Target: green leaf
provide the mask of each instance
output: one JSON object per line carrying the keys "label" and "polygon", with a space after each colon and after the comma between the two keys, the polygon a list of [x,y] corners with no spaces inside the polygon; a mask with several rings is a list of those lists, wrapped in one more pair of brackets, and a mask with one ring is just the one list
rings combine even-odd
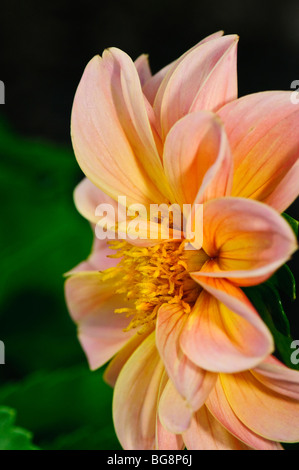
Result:
{"label": "green leaf", "polygon": [[289,215],[285,213],[282,214],[282,215],[289,224],[293,230],[296,236],[297,238],[298,236],[299,221],[293,218]]}
{"label": "green leaf", "polygon": [[47,373],[43,372],[35,373],[23,382],[5,385],[0,388],[0,403],[18,409],[18,417],[20,425],[26,427],[34,432],[36,443],[43,449],[49,448],[54,449],[57,444],[62,448],[70,448],[86,449],[92,444],[94,450],[109,449],[119,449],[119,444],[114,431],[112,420],[112,390],[103,380],[101,371],[91,372],[87,366],[79,366]]}
{"label": "green leaf", "polygon": [[285,365],[293,369],[299,370],[299,364],[293,364],[291,361],[291,355],[293,351],[291,344],[293,340],[290,334],[289,322],[282,306],[280,297],[276,289],[268,284],[264,283],[257,286],[244,288],[244,291],[255,307],[272,334],[274,339],[276,348],[275,352]]}
{"label": "green leaf", "polygon": [[271,286],[277,290],[283,293],[293,302],[296,298],[296,284],[294,276],[292,272],[289,267],[285,264],[265,283]]}
{"label": "green leaf", "polygon": [[13,409],[5,407],[0,407],[0,450],[37,450],[38,448],[32,444],[32,434],[25,430],[14,425],[15,421],[16,413]]}

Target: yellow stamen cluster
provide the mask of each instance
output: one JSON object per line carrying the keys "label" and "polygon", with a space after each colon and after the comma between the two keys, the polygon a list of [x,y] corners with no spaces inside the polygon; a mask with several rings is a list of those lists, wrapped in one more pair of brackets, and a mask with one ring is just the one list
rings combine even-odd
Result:
{"label": "yellow stamen cluster", "polygon": [[[120,261],[116,267],[106,270],[103,274],[105,279],[115,278],[115,292],[124,295],[131,304],[129,307],[120,308],[114,311],[133,317],[126,331],[135,328],[141,328],[140,332],[144,331],[155,322],[159,307],[163,304],[180,304],[186,314],[190,312],[200,292],[200,286],[190,277],[188,267],[188,259],[191,255],[190,251],[184,250],[185,241],[169,241],[149,247],[141,247],[130,245],[125,240],[109,242],[111,248],[117,252],[109,257],[120,258]],[[200,268],[203,263],[201,258]]]}

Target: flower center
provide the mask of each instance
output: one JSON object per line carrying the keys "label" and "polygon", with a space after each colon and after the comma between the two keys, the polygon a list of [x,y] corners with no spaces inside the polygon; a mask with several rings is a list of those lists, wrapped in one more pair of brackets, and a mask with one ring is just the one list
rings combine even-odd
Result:
{"label": "flower center", "polygon": [[203,251],[183,250],[187,240],[171,241],[158,244],[151,247],[137,247],[122,240],[109,242],[110,248],[117,251],[108,257],[120,258],[120,261],[116,267],[107,269],[104,273],[104,279],[115,278],[115,285],[116,293],[125,295],[131,306],[117,309],[114,313],[123,313],[132,318],[125,331],[135,328],[139,328],[139,332],[143,332],[155,322],[159,308],[162,304],[180,304],[186,314],[190,312],[201,290],[200,286],[190,277],[189,271],[199,271],[208,257]]}

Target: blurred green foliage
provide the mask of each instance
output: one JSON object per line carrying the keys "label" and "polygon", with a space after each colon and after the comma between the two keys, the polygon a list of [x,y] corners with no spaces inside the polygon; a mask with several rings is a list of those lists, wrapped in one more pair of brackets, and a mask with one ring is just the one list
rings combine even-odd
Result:
{"label": "blurred green foliage", "polygon": [[[83,353],[76,337],[76,329],[70,318],[65,305],[63,287],[63,273],[87,257],[92,241],[92,232],[88,224],[75,210],[72,197],[73,188],[82,177],[70,146],[66,148],[43,142],[17,136],[4,120],[0,120],[0,195],[1,199],[0,264],[1,275],[0,294],[0,339],[5,343],[5,365],[0,365],[0,405],[16,409],[17,426],[21,426],[34,433],[34,444],[41,448],[54,449],[118,449],[119,445],[112,424],[112,390],[102,381],[102,371],[90,372]],[[12,423],[9,419],[7,425],[11,430],[13,446],[17,445]],[[0,439],[0,448],[8,444]]]}
{"label": "blurred green foliage", "polygon": [[9,408],[4,407],[0,407],[0,450],[34,450],[38,448],[31,443],[32,434],[24,429],[19,428],[14,425],[16,412]]}

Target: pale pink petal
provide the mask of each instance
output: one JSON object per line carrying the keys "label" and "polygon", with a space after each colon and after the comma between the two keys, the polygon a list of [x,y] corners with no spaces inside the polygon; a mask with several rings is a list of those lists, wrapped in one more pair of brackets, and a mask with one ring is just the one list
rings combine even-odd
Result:
{"label": "pale pink petal", "polygon": [[275,364],[273,361],[265,360],[251,371],[254,376],[267,387],[276,392],[295,400],[299,400],[299,371],[290,369],[283,364],[275,358]]}
{"label": "pale pink petal", "polygon": [[141,54],[134,62],[134,64],[138,73],[141,85],[143,86],[152,76],[150,68],[147,54]]}
{"label": "pale pink petal", "polygon": [[159,308],[156,326],[156,339],[157,347],[164,362],[168,375],[175,385],[176,389],[195,411],[202,406],[214,385],[218,376],[196,366],[183,352],[180,346],[179,340],[182,329],[186,321],[187,317],[182,307],[174,304],[165,304]]}
{"label": "pale pink petal", "polygon": [[[219,103],[227,103],[233,100],[237,99],[238,92],[237,79],[237,37],[235,42],[232,46],[220,59],[216,66],[211,71],[205,81],[201,86],[191,105],[189,112],[194,112],[202,109],[215,110],[219,109]],[[223,77],[223,83],[219,94],[219,82]]]}
{"label": "pale pink petal", "polygon": [[[112,48],[103,52],[103,60],[111,76],[113,91],[113,96],[119,119],[123,129],[137,159],[151,179],[160,190],[160,202],[167,201],[169,198],[168,184],[164,174],[162,164],[156,143],[145,102],[145,98],[143,94],[138,74],[133,62],[128,55],[119,49]],[[128,163],[127,168],[131,168]]]}
{"label": "pale pink petal", "polygon": [[229,404],[236,415],[249,429],[267,439],[279,442],[297,442],[299,438],[299,401],[288,397],[284,394],[278,393],[272,390],[263,384],[250,372],[245,372],[233,375],[222,374],[221,379],[222,385]]}
{"label": "pale pink petal", "polygon": [[96,369],[104,364],[116,353],[121,349],[134,333],[132,330],[126,333],[122,330],[128,326],[130,320],[125,315],[113,313],[115,309],[127,306],[123,296],[115,293],[114,282],[103,282],[100,272],[82,272],[71,276],[66,282],[65,287],[65,293],[67,305],[73,319],[78,326],[78,333],[79,339],[86,354],[91,369]]}
{"label": "pale pink petal", "polygon": [[[115,199],[120,195],[126,195],[128,199],[127,203],[140,202],[147,204],[153,202],[161,202],[161,194],[157,189],[154,182],[148,176],[146,170],[136,156],[132,149],[131,144],[120,122],[120,111],[115,103],[115,93],[122,98],[122,106],[124,100],[119,76],[121,72],[118,65],[115,71],[111,70],[114,61],[95,56],[86,67],[75,96],[72,113],[71,131],[74,150],[79,164],[86,175],[94,184],[111,197]],[[138,73],[132,63],[138,81]]]}
{"label": "pale pink petal", "polygon": [[196,272],[197,276],[206,276],[231,278],[240,285],[253,285],[261,282],[269,277],[275,270],[286,262],[297,248],[296,238],[288,223],[272,208],[259,202],[242,198],[227,198],[215,199],[204,204],[203,213],[203,248],[212,260],[207,262],[201,272]]}
{"label": "pale pink petal", "polygon": [[[155,448],[158,450],[180,450],[184,448],[184,443],[181,434],[175,434],[167,430],[162,424],[160,420],[158,411],[157,409],[156,422],[156,444]],[[164,372],[160,384],[158,402],[160,401],[160,397],[168,381],[168,378],[166,372]]]}
{"label": "pale pink petal", "polygon": [[171,63],[162,69],[156,74],[152,78],[146,86],[144,90],[145,94],[147,95],[149,100],[153,105],[158,118],[160,119],[161,107],[164,93],[171,78],[173,73],[185,58],[196,49],[201,45],[208,42],[221,37],[224,33],[223,31],[219,31],[208,36],[202,40],[186,52],[176,60]]}
{"label": "pale pink petal", "polygon": [[162,82],[165,77],[172,69],[176,61],[174,61],[161,69],[161,70],[152,76],[143,86],[143,92],[147,99],[149,103],[153,106],[156,96],[158,90]]}
{"label": "pale pink petal", "polygon": [[[156,147],[158,152],[161,163],[162,163],[163,157],[163,143],[161,137],[161,128],[160,123],[156,118],[156,116],[151,104],[150,103],[144,95],[144,102],[149,121],[155,142]],[[169,183],[165,179],[165,185]],[[165,192],[165,188],[163,188],[164,193]],[[162,176],[163,176],[164,179],[164,173]]]}
{"label": "pale pink petal", "polygon": [[110,257],[115,254],[115,250],[111,249],[107,243],[107,240],[99,240],[96,236],[94,239],[91,255],[87,258],[87,262],[90,264],[91,268],[90,270],[103,271],[109,268],[114,267],[119,263],[119,259]]}
{"label": "pale pink petal", "polygon": [[217,116],[205,111],[200,111],[188,115],[179,120],[171,129],[166,139],[164,149],[164,166],[166,174],[175,196],[175,201],[181,205],[186,204],[200,203],[207,199],[223,196],[230,195],[232,179],[232,160],[224,128]]}
{"label": "pale pink petal", "polygon": [[111,387],[114,387],[117,379],[122,368],[134,352],[139,346],[147,337],[152,331],[152,329],[147,329],[149,330],[141,334],[139,332],[135,334],[128,341],[117,354],[110,362],[105,370],[103,378]]}
{"label": "pale pink petal", "polygon": [[215,419],[205,406],[204,406],[194,414],[189,429],[183,433],[183,438],[188,450],[251,450],[231,434]]}
{"label": "pale pink petal", "polygon": [[[165,137],[175,122],[191,111],[200,109],[214,111],[218,109],[226,103],[237,98],[236,50],[238,37],[233,35],[218,38],[199,45],[185,56],[183,60],[176,66],[170,77],[163,93],[159,112],[159,92],[158,92],[154,106],[157,116],[161,114],[161,119],[162,137]],[[196,98],[196,103],[192,109],[192,105]]]}
{"label": "pale pink petal", "polygon": [[[299,159],[299,130],[298,126],[299,114],[299,107],[293,104],[291,100],[291,92],[277,91],[271,91],[249,95],[228,104],[219,110],[219,114],[225,125],[234,158],[235,168],[232,195],[256,199],[273,205],[273,207],[281,212],[289,206],[299,193],[298,177],[291,178],[290,170]],[[297,166],[293,169],[297,175]]]}
{"label": "pale pink petal", "polygon": [[297,197],[299,193],[299,161],[298,159],[286,174],[277,185],[273,191],[263,202],[271,206],[281,213],[285,211],[289,206]]}
{"label": "pale pink petal", "polygon": [[232,434],[251,448],[258,450],[281,450],[282,448],[280,444],[263,438],[250,430],[239,420],[231,408],[224,393],[220,380],[219,378],[216,385],[210,394],[207,400],[206,405],[208,409],[217,420]]}
{"label": "pale pink petal", "polygon": [[184,449],[184,443],[181,435],[172,433],[163,427],[160,421],[159,416],[157,416],[156,435],[156,442],[157,440],[156,449],[159,450],[180,450]]}
{"label": "pale pink petal", "polygon": [[108,243],[107,245],[107,240],[100,240],[95,237],[93,243],[91,253],[87,259],[76,266],[65,274],[67,276],[77,273],[81,272],[92,271],[103,271],[108,268],[115,267],[119,261],[119,259],[110,257],[115,253],[115,250],[110,249]]}
{"label": "pale pink petal", "polygon": [[80,214],[92,223],[93,231],[95,234],[96,241],[92,251],[95,251],[101,247],[106,246],[108,241],[120,238],[126,238],[126,225],[131,219],[127,216],[126,197],[122,197],[117,202],[94,185],[94,184],[85,177],[76,187],[74,193],[74,200],[76,207]]}
{"label": "pale pink petal", "polygon": [[204,280],[202,285],[206,291],[201,292],[197,301],[183,329],[180,340],[181,347],[187,356],[200,367],[215,372],[231,372],[245,370],[256,365],[274,350],[272,336],[243,292],[227,280],[219,280],[204,278],[199,278]]}
{"label": "pale pink petal", "polygon": [[94,266],[87,260],[81,262],[63,275],[68,276],[76,273],[90,271],[94,270]]}
{"label": "pale pink petal", "polygon": [[[134,63],[137,70],[142,88],[142,90],[144,97],[144,102],[155,141],[158,152],[161,157],[163,151],[162,146],[160,135],[160,122],[156,118],[154,111],[152,107],[155,95],[158,88],[166,70],[163,69],[158,73],[152,76],[147,55],[143,53]],[[166,66],[165,69],[169,69]]]}
{"label": "pale pink petal", "polygon": [[88,179],[84,178],[76,187],[74,193],[74,201],[77,209],[80,214],[84,217],[91,222],[95,224],[99,221],[99,217],[96,213],[96,209],[99,205],[104,204],[109,204],[114,210],[116,215],[115,219],[117,219],[118,211],[118,203],[102,191],[96,186]]}
{"label": "pale pink petal", "polygon": [[156,348],[154,333],[152,333],[141,344],[128,360],[122,369],[117,380],[114,393],[113,404],[113,414],[116,433],[123,448],[127,450],[153,450],[155,445],[156,422],[157,402],[160,384],[164,368]]}
{"label": "pale pink petal", "polygon": [[[223,31],[219,31],[205,38],[198,44],[183,54],[183,56],[164,67],[150,78],[143,87],[143,91],[149,102],[153,105],[158,91],[159,90],[160,97],[164,96],[163,95],[164,89],[172,73],[186,55],[188,54],[199,45],[217,38],[223,36]],[[163,81],[163,85],[160,91],[159,88]]]}
{"label": "pale pink petal", "polygon": [[171,380],[168,380],[160,398],[159,403],[159,418],[163,427],[170,432],[177,434],[181,433],[187,429],[190,425],[193,413],[193,409],[191,407],[187,402],[179,393],[173,384]]}

